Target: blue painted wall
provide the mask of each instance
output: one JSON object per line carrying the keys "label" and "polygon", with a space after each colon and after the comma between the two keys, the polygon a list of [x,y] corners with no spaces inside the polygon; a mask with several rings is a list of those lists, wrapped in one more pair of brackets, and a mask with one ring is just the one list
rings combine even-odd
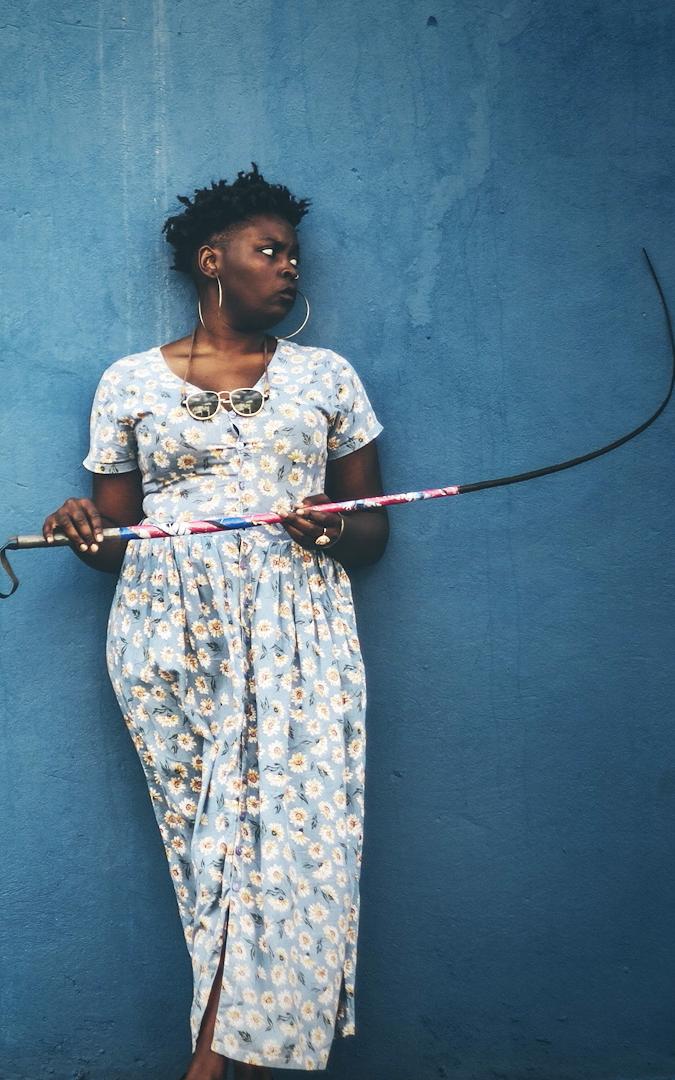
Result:
{"label": "blue painted wall", "polygon": [[[338,349],[360,370],[386,429],[379,443],[388,490],[474,480],[546,464],[607,442],[647,417],[668,385],[669,359],[662,315],[639,248],[647,246],[675,307],[674,79],[675,9],[670,0],[413,0],[408,1],[0,0],[3,107],[1,226],[2,533],[33,532],[67,494],[86,494],[87,415],[98,376],[118,356],[186,333],[194,323],[193,295],[172,271],[160,230],[176,196],[257,161],[265,174],[315,201],[302,229],[305,283],[315,314],[302,340]],[[641,439],[579,470],[511,489],[392,511],[393,539],[384,561],[355,578],[370,693],[366,840],[355,1039],[335,1041],[328,1076],[355,1080],[649,1080],[675,1075],[675,845],[673,484],[675,413],[672,407]],[[114,582],[87,569],[67,551],[19,553],[20,592],[1,607],[3,824],[2,1080],[172,1080],[187,1061],[190,972],[164,856],[141,771],[106,678],[103,635]]]}

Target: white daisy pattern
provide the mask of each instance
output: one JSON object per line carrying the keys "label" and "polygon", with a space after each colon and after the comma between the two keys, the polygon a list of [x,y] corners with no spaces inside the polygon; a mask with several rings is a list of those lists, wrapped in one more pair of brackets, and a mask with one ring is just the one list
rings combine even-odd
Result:
{"label": "white daisy pattern", "polygon": [[[190,1020],[193,1052],[226,937],[225,959],[212,1049],[249,1064],[311,1071],[326,1069],[332,1038],[356,1033],[354,1000],[364,808],[366,687],[349,577],[330,552],[307,551],[291,539],[280,524],[239,531],[129,541],[108,620],[107,665],[115,693],[140,760],[165,848],[193,971],[194,986]],[[285,511],[324,489],[326,462],[364,447],[382,431],[357,372],[334,351],[279,340],[268,367],[270,395],[258,416],[242,418],[222,409],[211,421],[195,422],[180,405],[181,379],[170,370],[158,346],[121,358],[103,371],[93,401],[86,468],[95,473],[142,472],[144,522],[177,523],[197,518]]]}

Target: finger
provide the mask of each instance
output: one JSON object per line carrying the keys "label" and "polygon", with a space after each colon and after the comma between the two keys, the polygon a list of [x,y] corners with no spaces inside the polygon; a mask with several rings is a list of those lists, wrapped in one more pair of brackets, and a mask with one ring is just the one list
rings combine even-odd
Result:
{"label": "finger", "polygon": [[92,538],[92,540],[89,546],[92,552],[98,551],[98,541],[103,539],[103,537],[100,524],[97,530],[94,516],[98,516],[95,507],[89,501],[82,500],[81,504],[82,512],[88,524],[88,530]]}
{"label": "finger", "polygon": [[[87,515],[82,507],[80,500],[68,499],[64,505],[64,513],[67,525],[75,532],[75,541],[78,545],[80,550],[85,551],[94,543],[94,535]],[[71,537],[71,533],[67,532],[67,536]]]}
{"label": "finger", "polygon": [[69,500],[65,505],[69,507],[70,517],[72,522],[80,535],[82,541],[85,545],[85,550],[94,545],[95,537],[88,514],[82,500]]}
{"label": "finger", "polygon": [[308,538],[305,534],[301,532],[291,524],[285,524],[284,527],[293,540],[301,546],[306,548],[309,547],[311,542],[308,542]]}
{"label": "finger", "polygon": [[57,511],[55,515],[55,520],[56,526],[61,533],[63,533],[73,548],[80,550],[87,550],[87,546],[84,541],[75,525],[66,511]]}
{"label": "finger", "polygon": [[95,504],[90,499],[82,499],[81,503],[89,518],[90,524],[96,540],[100,542],[104,540],[103,529],[103,522],[99,512]]}
{"label": "finger", "polygon": [[335,513],[324,513],[318,510],[312,509],[301,516],[302,519],[311,521],[322,528],[327,528],[340,529],[341,525],[341,519],[339,515]]}
{"label": "finger", "polygon": [[296,514],[289,514],[284,520],[285,527],[289,524],[302,534],[306,536],[311,536],[316,534],[316,526],[310,521],[305,518],[301,517]]}
{"label": "finger", "polygon": [[53,533],[56,531],[57,527],[55,515],[52,514],[48,516],[43,524],[42,534],[48,543],[53,543],[54,538]]}
{"label": "finger", "polygon": [[313,539],[299,529],[293,522],[291,518],[286,518],[283,525],[289,537],[304,548],[308,548],[314,543]]}
{"label": "finger", "polygon": [[323,493],[319,494],[306,497],[296,509],[298,513],[305,514],[311,511],[312,507],[331,502],[328,496]]}

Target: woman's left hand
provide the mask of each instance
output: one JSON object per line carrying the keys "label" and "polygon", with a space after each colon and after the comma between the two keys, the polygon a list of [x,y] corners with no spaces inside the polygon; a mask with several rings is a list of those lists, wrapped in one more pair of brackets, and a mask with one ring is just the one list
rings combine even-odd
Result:
{"label": "woman's left hand", "polygon": [[[313,551],[322,551],[322,545],[316,545],[316,538],[326,532],[331,541],[335,541],[341,534],[343,528],[341,515],[334,513],[323,513],[313,507],[332,502],[324,492],[303,499],[302,506],[284,517],[282,521],[283,526],[292,538],[305,549]],[[325,545],[329,552],[333,548]]]}

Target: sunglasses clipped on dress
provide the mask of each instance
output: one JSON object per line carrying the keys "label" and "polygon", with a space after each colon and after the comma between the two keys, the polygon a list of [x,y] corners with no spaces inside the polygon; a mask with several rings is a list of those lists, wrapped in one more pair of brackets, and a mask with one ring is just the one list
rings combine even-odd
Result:
{"label": "sunglasses clipped on dress", "polygon": [[183,399],[181,403],[187,410],[190,416],[196,420],[208,420],[213,418],[221,407],[225,408],[229,405],[238,416],[253,416],[260,412],[266,399],[269,395],[268,392],[263,393],[255,388],[239,388],[229,392],[203,391],[194,392]]}
{"label": "sunglasses clipped on dress", "polygon": [[262,409],[265,401],[269,396],[267,335],[264,339],[263,348],[265,386],[262,391],[254,387],[237,388],[230,391],[197,390],[189,394],[185,394],[185,384],[189,370],[196,331],[196,328],[192,338],[188,363],[183,381],[183,394],[180,402],[194,420],[202,421],[212,419],[220,409],[229,406],[238,416],[247,417],[257,415]]}

